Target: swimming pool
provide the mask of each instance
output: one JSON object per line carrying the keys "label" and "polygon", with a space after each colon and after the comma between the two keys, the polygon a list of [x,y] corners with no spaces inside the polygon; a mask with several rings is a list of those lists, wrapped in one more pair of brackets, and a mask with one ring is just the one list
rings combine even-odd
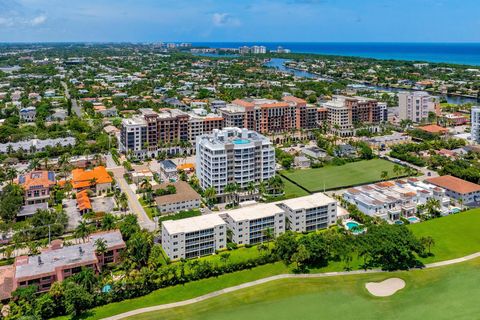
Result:
{"label": "swimming pool", "polygon": [[414,216],[410,217],[408,217],[407,220],[411,223],[416,223],[420,222],[420,219],[418,217]]}
{"label": "swimming pool", "polygon": [[366,228],[362,227],[361,228],[361,224],[353,220],[349,220],[351,221],[347,221],[344,225],[346,229],[346,230],[350,231],[354,234],[360,234],[364,232]]}
{"label": "swimming pool", "polygon": [[402,225],[405,223],[403,221],[399,220],[395,221],[395,224],[398,225]]}
{"label": "swimming pool", "polygon": [[250,140],[246,139],[236,139],[232,141],[234,145],[235,144],[246,144],[250,143]]}

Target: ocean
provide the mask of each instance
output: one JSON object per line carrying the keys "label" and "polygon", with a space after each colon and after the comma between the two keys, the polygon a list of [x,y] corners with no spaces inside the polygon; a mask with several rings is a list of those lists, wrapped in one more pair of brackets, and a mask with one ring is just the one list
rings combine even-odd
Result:
{"label": "ocean", "polygon": [[371,58],[389,60],[396,60],[419,61],[445,63],[460,64],[480,66],[480,43],[352,43],[290,42],[195,42],[193,46],[204,46],[214,48],[237,48],[243,46],[262,45],[271,50],[280,46],[286,49],[290,49],[292,53],[308,53]]}

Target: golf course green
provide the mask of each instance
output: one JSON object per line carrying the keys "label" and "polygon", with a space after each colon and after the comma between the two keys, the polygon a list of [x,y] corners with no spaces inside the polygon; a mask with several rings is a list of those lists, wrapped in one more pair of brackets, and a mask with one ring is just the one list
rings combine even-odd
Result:
{"label": "golf course green", "polygon": [[[480,258],[471,261],[449,266],[429,269],[379,274],[341,276],[328,278],[280,280],[231,293],[187,306],[156,312],[147,313],[127,318],[133,320],[151,320],[155,319],[170,320],[186,319],[193,320],[241,320],[248,319],[273,320],[302,319],[306,320],[327,319],[387,319],[478,319],[480,308],[478,301],[480,294]],[[377,282],[396,276],[406,281],[406,287],[389,297],[373,297],[365,288],[365,283],[373,281]]]}

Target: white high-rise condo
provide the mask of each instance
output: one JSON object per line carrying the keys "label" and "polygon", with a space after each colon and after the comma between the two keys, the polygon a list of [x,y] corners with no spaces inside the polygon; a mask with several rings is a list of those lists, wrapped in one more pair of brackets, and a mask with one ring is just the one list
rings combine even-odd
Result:
{"label": "white high-rise condo", "polygon": [[436,97],[430,95],[426,92],[418,91],[416,92],[402,92],[398,93],[399,103],[399,116],[400,120],[410,120],[415,123],[419,123],[423,121],[427,120],[430,112],[435,112],[438,103]]}
{"label": "white high-rise condo", "polygon": [[475,143],[480,143],[480,106],[473,106],[471,110],[471,135],[472,141],[477,142]]}
{"label": "white high-rise condo", "polygon": [[245,129],[233,128],[225,128],[222,130],[213,130],[213,134],[202,135],[196,138],[196,173],[202,188],[215,187],[218,196],[222,196],[226,185],[232,183],[237,183],[241,189],[245,189],[252,182],[257,185],[262,181],[267,180],[275,175],[275,154],[274,149],[270,140],[264,136],[256,132]]}

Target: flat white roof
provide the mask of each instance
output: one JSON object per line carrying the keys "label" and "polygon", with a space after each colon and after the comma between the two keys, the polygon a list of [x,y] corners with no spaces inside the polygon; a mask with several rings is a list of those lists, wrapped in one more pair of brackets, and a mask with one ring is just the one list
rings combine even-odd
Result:
{"label": "flat white roof", "polygon": [[171,235],[173,234],[195,232],[201,230],[213,228],[219,225],[224,225],[227,223],[217,214],[209,214],[205,215],[177,220],[168,220],[162,222],[162,227]]}
{"label": "flat white roof", "polygon": [[280,213],[285,211],[272,202],[267,204],[260,204],[252,206],[249,206],[229,211],[222,212],[227,215],[235,221],[251,220],[256,219],[267,217]]}
{"label": "flat white roof", "polygon": [[311,195],[292,199],[277,202],[288,206],[291,210],[308,209],[327,205],[336,201],[322,193],[316,193]]}

